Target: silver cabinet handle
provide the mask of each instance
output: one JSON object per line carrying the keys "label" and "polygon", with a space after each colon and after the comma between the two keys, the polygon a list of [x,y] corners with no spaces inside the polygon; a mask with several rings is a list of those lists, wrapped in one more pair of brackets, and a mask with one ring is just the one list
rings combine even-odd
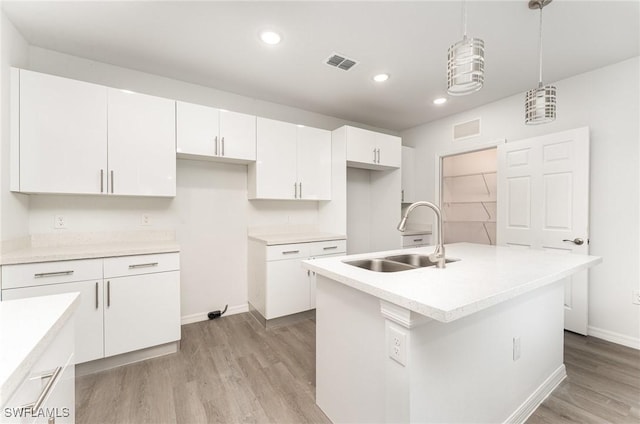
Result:
{"label": "silver cabinet handle", "polygon": [[404,190],[401,190],[401,202],[404,202]]}
{"label": "silver cabinet handle", "polygon": [[218,136],[215,136],[214,142],[215,146],[215,156],[218,156]]}
{"label": "silver cabinet handle", "polygon": [[224,135],[221,139],[221,156],[225,157],[225,140]]}
{"label": "silver cabinet handle", "polygon": [[45,374],[40,377],[42,379],[49,379],[49,380],[39,395],[35,402],[30,403],[22,406],[21,409],[29,410],[33,414],[33,410],[39,410],[46,399],[51,389],[57,380],[63,367],[57,366],[54,371]]}
{"label": "silver cabinet handle", "polygon": [[414,242],[421,242],[424,240],[421,238],[417,239],[413,239]]}
{"label": "silver cabinet handle", "polygon": [[331,250],[336,249],[339,247],[337,246],[326,246],[328,247],[324,247],[323,250]]}
{"label": "silver cabinet handle", "polygon": [[98,291],[99,287],[99,283],[97,281],[95,284],[95,308],[98,309],[99,307],[99,295]]}
{"label": "silver cabinet handle", "polygon": [[104,191],[104,169],[100,169],[100,193],[103,193]]}
{"label": "silver cabinet handle", "polygon": [[575,244],[576,245],[580,245],[584,244],[584,240],[580,238],[576,238],[572,240],[566,239],[561,240],[564,242],[571,242]]}
{"label": "silver cabinet handle", "polygon": [[374,148],[373,151],[374,155],[373,156],[373,163],[376,163],[376,157],[377,159],[376,150],[378,150]]}
{"label": "silver cabinet handle", "polygon": [[54,277],[57,276],[71,275],[75,272],[72,270],[66,270],[68,271],[50,272],[42,273],[38,273],[34,274],[34,278]]}
{"label": "silver cabinet handle", "polygon": [[297,183],[294,183],[294,198],[298,199],[298,192]]}
{"label": "silver cabinet handle", "polygon": [[379,165],[380,161],[380,148],[378,148],[377,151],[377,162]]}
{"label": "silver cabinet handle", "polygon": [[302,198],[303,197],[302,190],[302,184],[300,181],[299,186],[299,198]]}
{"label": "silver cabinet handle", "polygon": [[107,307],[110,307],[110,281],[107,281]]}
{"label": "silver cabinet handle", "polygon": [[299,250],[292,250],[288,251],[283,251],[282,253],[283,255],[290,254],[294,254],[299,253]]}
{"label": "silver cabinet handle", "polygon": [[111,187],[111,192],[113,195],[114,191],[114,171],[112,170],[110,171]]}
{"label": "silver cabinet handle", "polygon": [[150,263],[137,264],[129,265],[128,267],[129,269],[133,269],[149,267],[153,267],[158,266],[158,262],[154,262]]}

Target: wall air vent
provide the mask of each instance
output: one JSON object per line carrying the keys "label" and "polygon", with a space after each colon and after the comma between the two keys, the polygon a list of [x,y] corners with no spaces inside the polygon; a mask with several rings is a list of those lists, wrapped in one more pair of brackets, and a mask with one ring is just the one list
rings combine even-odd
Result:
{"label": "wall air vent", "polygon": [[355,60],[347,58],[343,55],[335,53],[333,53],[325,62],[327,65],[341,69],[347,71],[354,67],[357,63]]}
{"label": "wall air vent", "polygon": [[480,135],[481,131],[480,123],[480,118],[453,125],[453,140],[460,140],[475,137]]}

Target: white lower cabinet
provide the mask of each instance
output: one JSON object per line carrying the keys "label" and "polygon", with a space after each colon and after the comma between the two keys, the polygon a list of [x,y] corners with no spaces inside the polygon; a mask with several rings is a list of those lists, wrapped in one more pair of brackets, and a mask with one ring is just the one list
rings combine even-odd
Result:
{"label": "white lower cabinet", "polygon": [[336,240],[267,246],[263,243],[252,240],[249,245],[249,304],[267,320],[310,310],[315,308],[315,275],[303,269],[301,265],[301,261],[318,257],[338,256],[346,254],[346,240]]}
{"label": "white lower cabinet", "polygon": [[2,300],[7,300],[74,292],[79,292],[81,301],[76,314],[75,363],[81,363],[180,340],[180,278],[178,253],[163,253],[159,254],[128,256],[111,258],[10,265],[2,266]]}

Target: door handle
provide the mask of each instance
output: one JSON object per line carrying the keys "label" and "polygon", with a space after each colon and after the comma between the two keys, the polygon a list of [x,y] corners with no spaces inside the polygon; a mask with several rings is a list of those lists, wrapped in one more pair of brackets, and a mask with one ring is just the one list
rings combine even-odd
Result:
{"label": "door handle", "polygon": [[575,244],[576,245],[580,245],[584,244],[584,240],[580,238],[576,238],[572,240],[566,239],[561,240],[564,242],[571,242]]}

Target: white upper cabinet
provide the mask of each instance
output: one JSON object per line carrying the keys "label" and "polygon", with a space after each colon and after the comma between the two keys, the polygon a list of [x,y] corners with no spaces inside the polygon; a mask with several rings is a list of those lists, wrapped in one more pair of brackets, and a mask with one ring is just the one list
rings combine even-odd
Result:
{"label": "white upper cabinet", "polygon": [[406,146],[402,146],[402,156],[401,179],[401,203],[412,203],[416,201],[415,186],[415,153],[414,148]]}
{"label": "white upper cabinet", "polygon": [[102,174],[102,189],[106,191],[105,180],[107,169],[107,87],[34,72],[14,69],[12,73],[12,82],[20,87],[12,92],[19,93],[19,99],[12,99],[12,126],[19,127],[12,140],[12,157],[20,162],[11,164],[20,168],[13,172],[12,190],[26,192],[100,194]]}
{"label": "white upper cabinet", "polygon": [[217,109],[205,106],[178,101],[176,105],[177,111],[177,149],[178,157],[243,163],[255,161],[256,155],[256,117],[251,115]]}
{"label": "white upper cabinet", "polygon": [[257,152],[256,163],[249,166],[249,199],[282,199],[315,200],[331,200],[331,132],[321,129],[298,126],[294,124],[258,117],[257,122]]}
{"label": "white upper cabinet", "polygon": [[351,167],[380,170],[400,168],[401,164],[401,139],[398,137],[376,132],[353,127],[347,125],[347,166]]}
{"label": "white upper cabinet", "polygon": [[175,121],[175,104],[172,100],[114,89],[108,89],[108,137],[109,193],[125,195],[160,196],[175,196],[176,188]]}
{"label": "white upper cabinet", "polygon": [[113,89],[102,86],[24,70],[12,69],[11,129],[11,190],[29,193],[104,194],[150,196],[175,196],[175,101]]}

